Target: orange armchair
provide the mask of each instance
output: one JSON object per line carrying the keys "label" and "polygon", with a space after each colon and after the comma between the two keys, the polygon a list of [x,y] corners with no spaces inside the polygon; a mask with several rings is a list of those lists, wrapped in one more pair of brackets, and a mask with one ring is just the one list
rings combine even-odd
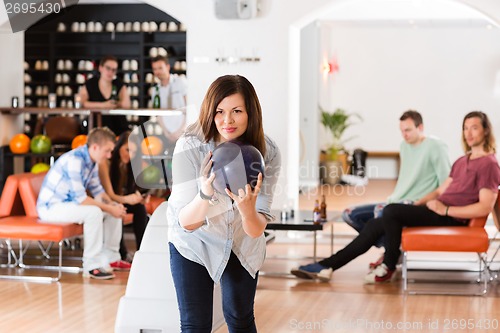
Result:
{"label": "orange armchair", "polygon": [[430,227],[409,227],[404,229],[402,235],[403,265],[403,275],[404,291],[413,294],[423,293],[430,294],[456,294],[460,295],[469,293],[462,292],[422,291],[408,291],[408,252],[414,252],[426,251],[435,252],[470,252],[477,253],[479,260],[479,273],[478,282],[483,280],[483,288],[478,292],[472,294],[475,295],[486,295],[488,284],[488,279],[483,276],[487,268],[487,252],[489,245],[488,235],[484,227],[488,216],[471,219],[468,227],[446,227],[442,226]]}

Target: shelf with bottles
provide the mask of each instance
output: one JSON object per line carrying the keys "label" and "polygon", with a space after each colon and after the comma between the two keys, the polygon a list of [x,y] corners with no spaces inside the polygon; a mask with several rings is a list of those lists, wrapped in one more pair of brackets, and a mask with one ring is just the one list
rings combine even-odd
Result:
{"label": "shelf with bottles", "polygon": [[[46,78],[35,78],[32,74],[32,79],[48,84],[51,92],[56,92],[59,86],[67,86],[76,94],[80,85],[97,73],[99,62],[104,56],[113,55],[118,59],[118,68],[117,75],[131,90],[132,107],[146,107],[149,98],[144,95],[149,84],[144,81],[146,73],[151,71],[149,51],[150,47],[163,47],[172,59],[172,68],[176,60],[186,60],[186,26],[176,19],[148,5],[98,5],[78,6],[78,10],[73,10],[61,15],[51,15],[44,23],[36,24],[25,31],[25,58],[32,69],[36,60],[43,59],[49,63],[50,69]],[[179,69],[174,73],[185,74],[185,70]],[[138,87],[138,94],[133,93]],[[37,100],[32,102],[36,106]]]}

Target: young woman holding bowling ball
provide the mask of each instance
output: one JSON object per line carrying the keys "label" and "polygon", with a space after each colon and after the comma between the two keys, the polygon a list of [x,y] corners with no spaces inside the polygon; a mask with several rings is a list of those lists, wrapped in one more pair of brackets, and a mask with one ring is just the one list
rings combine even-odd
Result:
{"label": "young woman holding bowling ball", "polygon": [[[265,258],[265,245],[264,230],[268,221],[274,219],[270,212],[273,196],[272,190],[277,181],[281,165],[280,151],[277,146],[263,131],[261,106],[252,84],[244,77],[237,75],[228,75],[217,78],[210,86],[203,100],[198,121],[186,129],[186,133],[177,141],[173,159],[173,187],[167,214],[168,222],[171,227],[169,237],[171,271],[177,293],[182,332],[212,332],[213,293],[214,283],[220,283],[222,290],[223,313],[230,332],[256,332],[254,313],[254,301],[259,270]],[[216,173],[210,173],[212,152],[219,144],[234,140],[255,146],[264,158],[265,166],[264,175],[260,174],[253,189],[249,184],[239,189],[225,189],[225,193],[215,192],[213,186]]]}

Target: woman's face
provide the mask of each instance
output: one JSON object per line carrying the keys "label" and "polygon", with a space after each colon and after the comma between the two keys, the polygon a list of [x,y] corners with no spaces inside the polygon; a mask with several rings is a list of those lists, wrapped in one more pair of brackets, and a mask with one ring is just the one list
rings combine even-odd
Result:
{"label": "woman's face", "polygon": [[245,133],[248,126],[248,114],[245,105],[243,96],[239,93],[238,93],[225,97],[216,108],[215,121],[216,127],[220,135],[220,141],[224,142],[236,139],[243,135]]}
{"label": "woman's face", "polygon": [[124,164],[128,164],[129,163],[131,158],[131,154],[128,143],[126,143],[122,145],[119,150],[120,161]]}
{"label": "woman's face", "polygon": [[102,79],[111,82],[114,78],[117,72],[118,68],[118,63],[115,61],[111,60],[107,60],[102,66],[99,66],[99,71]]}

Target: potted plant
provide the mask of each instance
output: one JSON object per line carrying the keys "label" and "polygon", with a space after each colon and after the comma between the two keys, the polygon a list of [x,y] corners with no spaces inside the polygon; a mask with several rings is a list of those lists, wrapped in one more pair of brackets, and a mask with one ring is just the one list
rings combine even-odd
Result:
{"label": "potted plant", "polygon": [[321,122],[325,128],[330,131],[332,142],[327,149],[326,158],[323,167],[322,179],[329,184],[337,184],[343,172],[347,172],[348,167],[347,162],[347,155],[343,144],[354,137],[343,138],[344,133],[347,128],[356,123],[355,118],[358,122],[362,120],[362,118],[359,114],[353,113],[349,113],[342,109],[338,108],[332,113],[326,111],[320,107],[321,115]]}

